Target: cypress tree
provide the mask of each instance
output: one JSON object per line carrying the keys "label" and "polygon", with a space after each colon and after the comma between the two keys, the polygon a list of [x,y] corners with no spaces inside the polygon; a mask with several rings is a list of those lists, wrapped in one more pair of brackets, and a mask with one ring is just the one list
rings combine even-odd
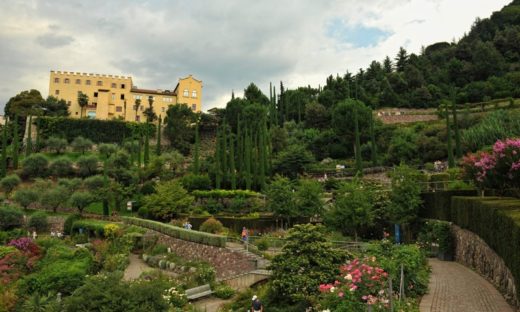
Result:
{"label": "cypress tree", "polygon": [[260,190],[262,190],[265,186],[266,164],[266,156],[265,135],[264,131],[265,125],[265,120],[263,120],[261,130],[260,128],[259,136],[258,149],[259,147],[258,156],[259,171],[258,174],[258,185]]}
{"label": "cypress tree", "polygon": [[5,177],[7,173],[7,127],[8,125],[6,120],[2,132],[2,147],[0,169],[0,177]]}
{"label": "cypress tree", "polygon": [[246,129],[245,138],[244,150],[245,152],[245,171],[244,175],[245,179],[246,189],[250,190],[252,186],[251,167],[251,150],[252,146],[251,141],[251,137],[249,133],[248,129]]}
{"label": "cypress tree", "polygon": [[156,152],[156,156],[160,156],[161,154],[161,140],[162,140],[161,136],[162,120],[162,116],[159,116],[159,118],[157,130],[157,137]]}
{"label": "cypress tree", "polygon": [[30,115],[29,118],[28,131],[26,149],[26,157],[30,155],[32,151],[32,115]]}
{"label": "cypress tree", "polygon": [[242,173],[244,169],[243,159],[244,151],[243,145],[244,139],[243,141],[242,124],[240,119],[240,115],[239,114],[237,121],[237,134],[236,155],[236,159],[237,161],[236,165],[236,169],[238,172],[238,177],[239,185],[241,180],[242,176]]}
{"label": "cypress tree", "polygon": [[236,189],[237,185],[235,159],[235,155],[234,151],[235,149],[234,145],[235,145],[234,141],[234,137],[232,133],[231,134],[231,129],[229,129],[230,133],[229,134],[229,165],[230,171],[231,187],[234,191]]}
{"label": "cypress tree", "polygon": [[227,125],[224,121],[223,129],[221,131],[221,151],[220,149],[221,155],[221,166],[222,170],[223,180],[224,184],[229,182],[228,170],[227,149]]}
{"label": "cypress tree", "polygon": [[446,102],[446,120],[447,134],[447,138],[448,158],[448,164],[449,168],[453,168],[455,167],[455,163],[452,146],[451,129],[449,119],[449,104],[450,103]]}
{"label": "cypress tree", "polygon": [[12,141],[13,151],[12,159],[13,165],[13,169],[18,169],[18,165],[19,157],[18,152],[19,154],[19,144],[18,121],[18,117],[16,114],[15,116],[13,128],[13,143]]}
{"label": "cypress tree", "polygon": [[35,145],[35,149],[37,152],[39,151],[41,147],[40,136],[40,120],[38,117],[36,120],[36,132]]}
{"label": "cypress tree", "polygon": [[370,127],[371,147],[371,155],[373,166],[378,166],[377,153],[377,146],[375,138],[374,125],[374,120],[373,115],[371,110],[370,117]]}
{"label": "cypress tree", "polygon": [[109,204],[108,197],[110,193],[109,194],[108,186],[109,188],[107,172],[108,162],[108,156],[104,158],[103,169],[103,179],[105,191],[102,202],[103,208],[103,215],[108,217],[109,213]]}
{"label": "cypress tree", "polygon": [[277,99],[276,88],[277,87],[273,86],[273,99],[274,113],[274,117],[273,117],[275,122],[272,124],[275,125],[279,123],[278,112],[278,106]]}
{"label": "cypress tree", "polygon": [[[144,150],[144,155],[143,160],[145,168],[148,165],[149,161],[149,134],[148,127],[147,127],[145,131],[145,135]],[[146,124],[148,125],[148,123]]]}
{"label": "cypress tree", "polygon": [[217,128],[217,139],[215,153],[215,157],[214,155],[215,161],[215,183],[216,189],[220,189],[221,187],[222,178],[221,169],[221,163],[220,165],[221,159],[221,153],[220,151],[221,147],[220,128],[221,127]]}
{"label": "cypress tree", "polygon": [[362,175],[363,168],[361,155],[360,140],[359,126],[358,117],[357,107],[354,108],[354,113],[355,133],[355,155],[356,173]]}
{"label": "cypress tree", "polygon": [[455,98],[455,91],[452,91],[452,104],[453,120],[455,135],[455,145],[456,157],[459,159],[463,158],[462,157],[462,152],[461,143],[460,132],[458,124],[457,112]]}
{"label": "cypress tree", "polygon": [[194,174],[199,174],[200,168],[200,157],[199,155],[200,151],[200,147],[199,128],[199,121],[197,117],[197,119],[195,133],[195,140],[194,159],[193,170]]}
{"label": "cypress tree", "polygon": [[139,135],[138,145],[137,158],[138,168],[141,168],[141,157],[143,141],[142,134]]}

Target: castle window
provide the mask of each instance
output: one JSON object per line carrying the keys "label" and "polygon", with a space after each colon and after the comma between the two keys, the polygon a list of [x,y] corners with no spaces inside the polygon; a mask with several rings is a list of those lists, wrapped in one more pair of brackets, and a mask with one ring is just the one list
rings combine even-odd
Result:
{"label": "castle window", "polygon": [[194,90],[192,92],[192,98],[197,98],[197,92],[198,91]]}
{"label": "castle window", "polygon": [[58,78],[54,78],[54,83],[59,83],[60,79]]}
{"label": "castle window", "polygon": [[191,108],[194,112],[197,108],[196,104],[192,104]]}
{"label": "castle window", "polygon": [[59,95],[60,91],[59,90],[55,90],[55,95]]}
{"label": "castle window", "polygon": [[94,92],[94,97],[98,97],[98,92]]}
{"label": "castle window", "polygon": [[189,97],[189,90],[188,89],[184,89],[183,94],[184,97]]}
{"label": "castle window", "polygon": [[69,78],[65,78],[64,81],[65,84],[69,84],[70,83],[70,79]]}
{"label": "castle window", "polygon": [[111,86],[111,88],[116,88],[116,83],[112,83]]}
{"label": "castle window", "polygon": [[140,121],[140,116],[136,116],[135,119],[135,121]]}
{"label": "castle window", "polygon": [[97,81],[97,86],[102,86],[103,85],[102,81]]}
{"label": "castle window", "polygon": [[122,112],[122,106],[116,106],[116,112]]}
{"label": "castle window", "polygon": [[76,79],[75,83],[76,81],[76,84],[81,84],[81,80],[80,79]]}
{"label": "castle window", "polygon": [[121,89],[125,89],[125,84],[121,84]]}
{"label": "castle window", "polygon": [[121,94],[120,97],[121,100],[124,100],[125,99],[125,95],[123,94]]}
{"label": "castle window", "polygon": [[91,85],[91,81],[90,80],[86,80],[86,85]]}

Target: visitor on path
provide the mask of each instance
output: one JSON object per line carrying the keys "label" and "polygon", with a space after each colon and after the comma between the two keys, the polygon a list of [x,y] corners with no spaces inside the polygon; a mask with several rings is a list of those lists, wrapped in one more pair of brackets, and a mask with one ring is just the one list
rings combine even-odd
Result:
{"label": "visitor on path", "polygon": [[35,230],[34,232],[33,230],[32,235],[33,240],[36,240],[37,236],[37,234]]}
{"label": "visitor on path", "polygon": [[263,304],[261,302],[255,294],[252,298],[252,304],[251,311],[256,312],[263,312],[264,310]]}
{"label": "visitor on path", "polygon": [[247,242],[248,238],[248,231],[246,227],[243,227],[241,235],[243,242]]}

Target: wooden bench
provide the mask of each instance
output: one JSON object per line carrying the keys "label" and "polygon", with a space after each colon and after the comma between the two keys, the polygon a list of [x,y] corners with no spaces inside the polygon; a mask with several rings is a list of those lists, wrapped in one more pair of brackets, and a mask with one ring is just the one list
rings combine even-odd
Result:
{"label": "wooden bench", "polygon": [[205,285],[200,286],[189,289],[188,288],[185,292],[188,300],[193,300],[207,296],[211,295],[213,292],[211,289],[209,284],[205,284]]}

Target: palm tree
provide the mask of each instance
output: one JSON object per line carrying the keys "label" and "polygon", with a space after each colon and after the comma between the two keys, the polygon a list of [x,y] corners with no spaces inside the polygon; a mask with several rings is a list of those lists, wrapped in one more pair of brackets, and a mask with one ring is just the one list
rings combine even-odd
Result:
{"label": "palm tree", "polygon": [[80,117],[83,117],[83,112],[84,108],[88,105],[89,100],[88,96],[84,93],[80,91],[78,94],[78,103],[81,109]]}
{"label": "palm tree", "polygon": [[143,113],[147,118],[146,121],[148,122],[152,122],[157,119],[157,115],[156,114],[153,110],[153,103],[154,101],[152,96],[149,96],[148,100],[149,106]]}
{"label": "palm tree", "polygon": [[137,122],[138,110],[141,104],[141,99],[136,99],[135,102],[136,119]]}

